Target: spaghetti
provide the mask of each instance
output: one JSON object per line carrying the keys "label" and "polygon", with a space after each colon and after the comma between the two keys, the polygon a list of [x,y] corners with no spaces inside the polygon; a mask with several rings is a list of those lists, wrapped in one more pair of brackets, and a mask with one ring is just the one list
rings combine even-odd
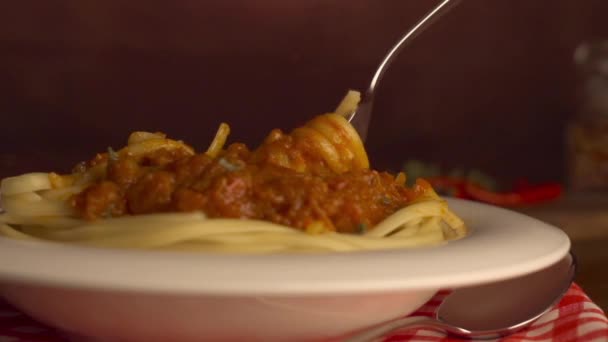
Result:
{"label": "spaghetti", "polygon": [[0,194],[4,211],[0,216],[0,235],[19,239],[37,239],[102,247],[184,250],[239,253],[260,253],[370,250],[434,245],[466,236],[466,227],[425,181],[419,179],[413,187],[405,187],[405,174],[394,175],[370,170],[368,157],[357,133],[344,117],[356,108],[359,96],[351,91],[335,112],[319,116],[289,133],[274,129],[257,149],[249,150],[245,145],[237,143],[225,146],[231,128],[222,122],[208,150],[200,154],[184,142],[170,139],[160,133],[136,132],[131,134],[125,147],[117,151],[110,148],[87,163],[80,163],[71,174],[33,173],[3,179]]}

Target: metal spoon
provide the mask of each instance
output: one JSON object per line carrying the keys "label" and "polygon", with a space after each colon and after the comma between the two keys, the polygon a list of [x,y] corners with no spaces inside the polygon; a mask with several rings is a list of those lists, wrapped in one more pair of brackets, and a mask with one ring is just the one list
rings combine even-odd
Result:
{"label": "metal spoon", "polygon": [[459,289],[451,293],[438,308],[434,317],[408,317],[389,322],[364,331],[348,338],[343,342],[369,342],[386,335],[391,332],[408,328],[425,328],[444,331],[451,334],[466,338],[491,339],[512,334],[530,325],[555,306],[571,286],[576,272],[576,261],[574,256],[571,252],[559,262],[543,270],[517,278],[488,284]]}
{"label": "metal spoon", "polygon": [[431,25],[437,19],[443,14],[447,13],[455,5],[461,0],[442,0],[435,8],[428,13],[395,44],[384,58],[378,67],[364,96],[356,111],[347,119],[353,125],[363,141],[366,139],[372,109],[375,90],[377,85],[392,62],[406,44]]}

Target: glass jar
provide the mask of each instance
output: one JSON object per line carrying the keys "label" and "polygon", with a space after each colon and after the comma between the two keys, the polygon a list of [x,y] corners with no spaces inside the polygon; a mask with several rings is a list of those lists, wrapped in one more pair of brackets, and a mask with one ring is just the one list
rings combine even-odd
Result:
{"label": "glass jar", "polygon": [[579,90],[580,102],[577,113],[567,126],[568,166],[568,178],[569,186],[572,191],[608,190],[608,41],[585,44],[578,47],[574,57],[581,79]]}

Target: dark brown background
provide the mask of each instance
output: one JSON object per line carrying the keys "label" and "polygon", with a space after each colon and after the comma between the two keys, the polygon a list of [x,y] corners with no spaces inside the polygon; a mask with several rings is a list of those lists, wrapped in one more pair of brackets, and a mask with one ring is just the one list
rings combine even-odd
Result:
{"label": "dark brown background", "polygon": [[[290,128],[316,114],[333,109],[348,88],[365,88],[377,63],[399,35],[436,2],[428,0],[313,0],[301,1],[267,0],[82,1],[76,0],[34,1],[9,1],[0,5],[0,109],[2,132],[0,136],[0,177],[32,170],[68,169],[73,164],[110,145],[120,147],[131,130],[162,130],[204,149],[221,119],[233,125],[232,137],[254,145],[273,127]],[[417,158],[453,166],[477,167],[507,180],[525,175],[537,180],[561,179],[563,172],[563,125],[575,109],[575,76],[572,64],[573,49],[583,40],[608,36],[608,0],[467,0],[414,43],[392,68],[378,94],[368,145],[373,160],[381,167],[398,167],[406,159]]]}

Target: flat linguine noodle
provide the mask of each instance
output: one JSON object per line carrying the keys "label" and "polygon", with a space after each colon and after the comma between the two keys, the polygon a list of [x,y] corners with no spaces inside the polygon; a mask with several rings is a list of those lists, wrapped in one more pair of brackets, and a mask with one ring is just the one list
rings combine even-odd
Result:
{"label": "flat linguine noodle", "polygon": [[124,148],[99,155],[91,162],[70,174],[30,173],[1,180],[0,197],[4,213],[0,214],[0,234],[13,239],[44,240],[100,247],[241,253],[314,252],[333,251],[339,252],[432,246],[465,236],[467,231],[464,224],[426,182],[420,181],[412,188],[405,187],[405,177],[402,173],[395,177],[369,170],[368,157],[357,133],[344,117],[355,109],[361,96],[350,91],[334,113],[319,116],[288,134],[274,130],[257,150],[250,151],[238,144],[224,148],[231,128],[223,122],[206,152],[199,154],[183,142],[169,139],[160,133],[134,132]]}

